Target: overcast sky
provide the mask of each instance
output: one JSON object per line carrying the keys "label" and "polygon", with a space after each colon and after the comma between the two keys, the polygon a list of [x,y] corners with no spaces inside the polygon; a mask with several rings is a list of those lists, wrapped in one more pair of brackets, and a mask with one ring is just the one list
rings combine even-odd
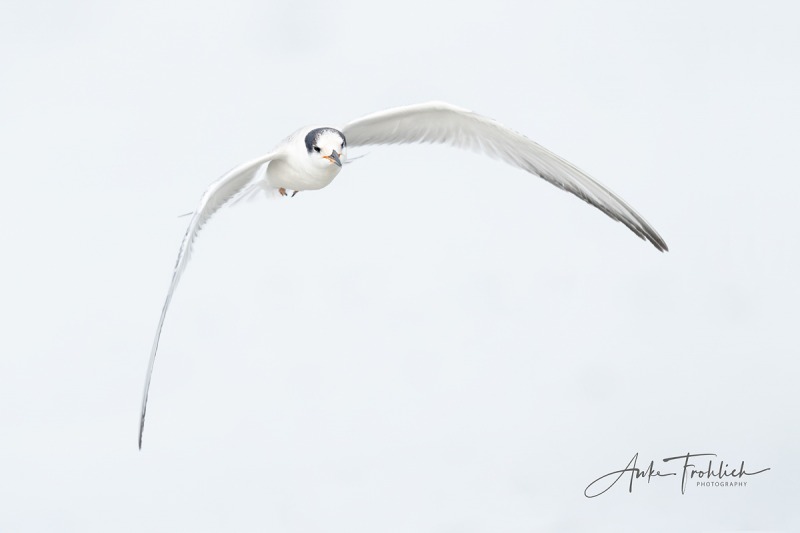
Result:
{"label": "overcast sky", "polygon": [[[799,529],[798,326],[800,213],[797,156],[800,139],[800,12],[793,2],[507,2],[462,3],[402,2],[27,2],[5,0],[0,6],[0,169],[5,177],[0,270],[0,532],[349,532],[710,531]],[[264,153],[307,122],[337,125],[380,108],[443,99],[494,118],[565,157],[617,192],[649,220],[671,246],[664,255],[592,207],[532,176],[485,157],[437,146],[368,148],[328,188],[287,199],[246,203],[221,211],[204,229],[167,318],[153,382],[143,451],[136,448],[140,401],[149,348],[187,218],[208,184],[238,163]],[[596,477],[625,467],[636,452],[640,465],[681,472],[660,459],[688,453],[716,453],[725,463],[768,472],[749,477],[747,487],[681,487],[676,476],[618,485],[590,500],[583,491]]]}

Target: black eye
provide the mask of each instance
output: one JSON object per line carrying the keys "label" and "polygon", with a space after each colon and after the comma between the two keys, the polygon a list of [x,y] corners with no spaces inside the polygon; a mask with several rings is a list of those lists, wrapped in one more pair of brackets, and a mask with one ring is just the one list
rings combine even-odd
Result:
{"label": "black eye", "polygon": [[314,149],[316,152],[320,152],[320,148],[318,146],[314,146]]}

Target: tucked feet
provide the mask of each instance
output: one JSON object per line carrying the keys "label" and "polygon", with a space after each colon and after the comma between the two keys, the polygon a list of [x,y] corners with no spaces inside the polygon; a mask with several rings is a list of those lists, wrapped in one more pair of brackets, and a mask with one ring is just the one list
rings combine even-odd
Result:
{"label": "tucked feet", "polygon": [[281,187],[280,189],[279,187],[279,192],[281,196],[287,196],[287,194],[286,189]]}

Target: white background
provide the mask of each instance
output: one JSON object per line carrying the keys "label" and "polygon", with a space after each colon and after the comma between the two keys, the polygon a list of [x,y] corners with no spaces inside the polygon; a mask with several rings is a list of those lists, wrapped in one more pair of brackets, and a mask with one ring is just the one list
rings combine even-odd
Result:
{"label": "white background", "polygon": [[[490,2],[219,2],[5,2],[0,6],[0,169],[3,175],[0,380],[0,531],[118,532],[133,531],[441,532],[785,530],[798,529],[798,312],[800,36],[794,2]],[[495,118],[576,163],[629,201],[667,239],[671,252],[662,254],[598,211],[538,179],[487,158],[442,147],[418,146],[367,149],[325,190],[224,209],[205,227],[167,318],[152,388],[143,452],[135,448],[141,392],[152,337],[188,213],[209,183],[236,164],[265,152],[306,122],[337,125],[371,111],[433,99],[445,100]],[[770,470],[737,489],[687,487],[684,496],[675,477],[637,483],[630,494],[621,482],[600,498],[586,499],[582,490],[597,476],[624,467],[637,451],[641,465],[673,455],[713,452],[730,464]]]}

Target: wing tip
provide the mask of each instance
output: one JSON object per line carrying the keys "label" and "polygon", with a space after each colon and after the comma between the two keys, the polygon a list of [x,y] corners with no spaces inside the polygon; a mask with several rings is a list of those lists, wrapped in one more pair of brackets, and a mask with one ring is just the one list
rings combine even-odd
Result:
{"label": "wing tip", "polygon": [[651,228],[647,227],[641,236],[644,239],[650,242],[658,251],[663,253],[669,251],[669,247],[663,238],[656,232]]}
{"label": "wing tip", "polygon": [[145,413],[146,412],[142,411],[140,419],[138,437],[138,448],[140,452],[142,448],[143,439],[143,435],[145,419]]}

